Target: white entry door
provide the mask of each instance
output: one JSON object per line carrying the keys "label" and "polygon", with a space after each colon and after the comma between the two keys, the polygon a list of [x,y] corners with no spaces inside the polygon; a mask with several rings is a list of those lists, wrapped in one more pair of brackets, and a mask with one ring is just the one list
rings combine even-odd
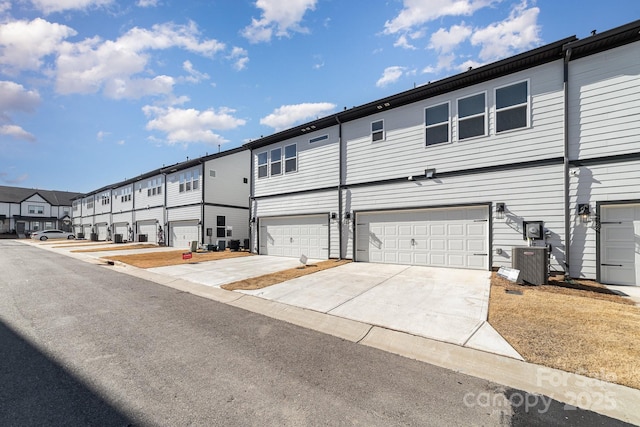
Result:
{"label": "white entry door", "polygon": [[632,285],[640,285],[640,204],[607,205],[601,207],[600,254],[600,281],[607,284]]}
{"label": "white entry door", "polygon": [[311,215],[288,217],[260,218],[260,254],[300,258],[301,254],[311,259],[328,259],[329,247],[328,215]]}
{"label": "white entry door", "polygon": [[199,241],[199,228],[198,221],[180,221],[170,223],[170,242],[171,246],[182,249],[189,249],[192,241]]}
{"label": "white entry door", "polygon": [[356,261],[461,268],[489,270],[488,216],[490,212],[486,206],[471,207],[357,213],[356,218]]}

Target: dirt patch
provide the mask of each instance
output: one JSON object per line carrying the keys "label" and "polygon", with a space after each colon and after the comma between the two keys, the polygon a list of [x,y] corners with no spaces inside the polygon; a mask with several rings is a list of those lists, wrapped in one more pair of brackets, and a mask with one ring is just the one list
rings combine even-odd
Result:
{"label": "dirt patch", "polygon": [[640,358],[640,309],[629,299],[611,293],[602,284],[582,280],[566,282],[560,278],[541,286],[520,286],[499,277],[494,272],[492,279],[489,313],[489,322],[527,361],[640,389],[640,371],[636,363]]}
{"label": "dirt patch", "polygon": [[183,259],[181,255],[189,251],[179,250],[174,251],[150,252],[139,254],[107,256],[101,258],[105,260],[119,261],[140,268],[149,268],[176,265],[185,264],[191,264],[200,262],[239,257],[252,256],[250,252],[235,251],[211,252],[192,252],[192,259]]}
{"label": "dirt patch", "polygon": [[351,262],[351,260],[333,260],[322,261],[317,263],[290,269],[234,282],[220,286],[226,290],[254,290],[261,289],[279,283],[299,277],[342,265]]}

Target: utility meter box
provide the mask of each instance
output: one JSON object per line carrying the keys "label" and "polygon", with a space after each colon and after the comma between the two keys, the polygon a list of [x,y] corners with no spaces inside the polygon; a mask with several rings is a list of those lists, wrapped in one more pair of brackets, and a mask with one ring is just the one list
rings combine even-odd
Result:
{"label": "utility meter box", "polygon": [[540,240],[544,239],[544,229],[543,225],[544,225],[543,221],[523,221],[523,239]]}
{"label": "utility meter box", "polygon": [[519,283],[534,285],[539,285],[548,284],[549,254],[547,247],[513,247],[512,256],[512,268],[520,270],[521,274]]}

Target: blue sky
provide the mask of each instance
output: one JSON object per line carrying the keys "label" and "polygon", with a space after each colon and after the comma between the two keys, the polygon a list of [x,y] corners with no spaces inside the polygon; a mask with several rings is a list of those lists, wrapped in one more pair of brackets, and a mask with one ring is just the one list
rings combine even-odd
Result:
{"label": "blue sky", "polygon": [[135,176],[158,167],[236,147],[264,135],[399,92],[572,35],[587,37],[592,30],[604,31],[640,19],[640,0],[401,0],[134,0],[0,0],[0,185],[85,192]]}

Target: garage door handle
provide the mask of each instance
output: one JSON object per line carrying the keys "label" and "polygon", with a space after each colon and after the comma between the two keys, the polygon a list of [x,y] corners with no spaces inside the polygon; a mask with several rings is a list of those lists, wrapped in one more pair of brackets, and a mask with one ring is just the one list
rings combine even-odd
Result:
{"label": "garage door handle", "polygon": [[601,263],[601,266],[608,266],[623,267],[623,265],[619,264],[611,264]]}
{"label": "garage door handle", "polygon": [[600,222],[600,224],[622,224],[622,222],[619,222],[612,221],[608,222]]}
{"label": "garage door handle", "polygon": [[294,238],[290,237],[290,243],[293,243],[293,239]]}
{"label": "garage door handle", "polygon": [[483,253],[475,253],[472,255],[477,256],[486,256],[489,254]]}

